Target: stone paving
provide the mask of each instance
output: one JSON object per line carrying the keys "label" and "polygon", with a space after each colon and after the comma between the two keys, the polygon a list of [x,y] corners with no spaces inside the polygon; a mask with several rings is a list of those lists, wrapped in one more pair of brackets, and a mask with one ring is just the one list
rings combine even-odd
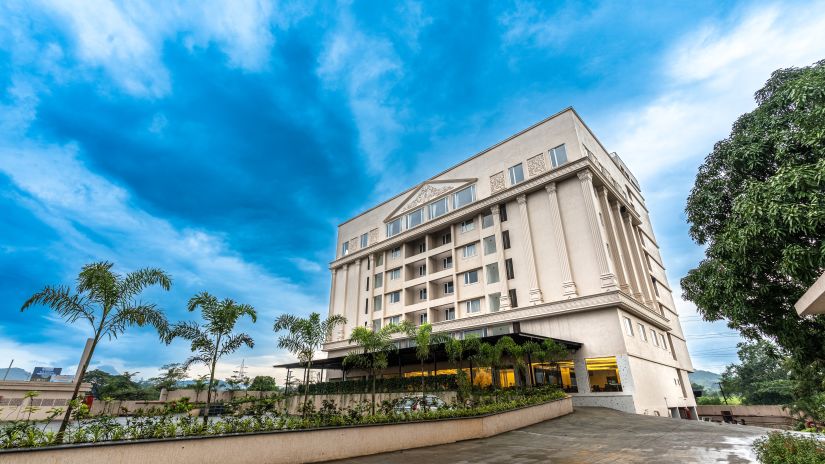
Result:
{"label": "stone paving", "polygon": [[757,427],[711,423],[629,414],[603,408],[577,408],[573,414],[488,438],[349,459],[334,462],[338,464],[392,464],[423,463],[427,464],[502,463],[522,464],[535,463],[569,464],[576,463],[606,464],[611,463],[750,463],[756,461],[751,449],[752,442],[770,430]]}

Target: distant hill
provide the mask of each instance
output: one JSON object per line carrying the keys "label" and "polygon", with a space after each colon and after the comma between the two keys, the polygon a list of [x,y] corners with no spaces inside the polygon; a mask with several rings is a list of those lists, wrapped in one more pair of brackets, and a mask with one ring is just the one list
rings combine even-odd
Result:
{"label": "distant hill", "polygon": [[721,376],[719,374],[703,370],[698,370],[689,374],[689,378],[692,383],[695,383],[703,386],[706,393],[719,390],[718,382],[720,381]]}
{"label": "distant hill", "polygon": [[[4,376],[7,381],[27,381],[31,378],[31,373],[21,368],[14,367],[9,370],[8,368],[0,368],[0,380],[3,380]],[[8,376],[5,375],[8,370]]]}

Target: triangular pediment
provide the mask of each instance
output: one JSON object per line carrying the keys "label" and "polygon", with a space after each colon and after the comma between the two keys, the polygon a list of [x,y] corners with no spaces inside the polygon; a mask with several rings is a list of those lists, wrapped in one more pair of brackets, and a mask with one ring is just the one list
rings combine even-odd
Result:
{"label": "triangular pediment", "polygon": [[386,220],[388,221],[405,212],[413,210],[452,192],[460,189],[477,181],[477,178],[467,179],[444,180],[428,181],[423,183],[410,192],[402,203],[394,210],[389,214]]}

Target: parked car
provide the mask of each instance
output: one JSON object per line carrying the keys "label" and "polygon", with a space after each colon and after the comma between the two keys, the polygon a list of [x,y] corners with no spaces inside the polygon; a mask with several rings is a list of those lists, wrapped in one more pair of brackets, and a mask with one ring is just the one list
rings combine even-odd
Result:
{"label": "parked car", "polygon": [[437,396],[427,395],[425,396],[419,396],[402,398],[394,408],[394,413],[412,413],[427,410],[436,410],[446,408],[447,404]]}

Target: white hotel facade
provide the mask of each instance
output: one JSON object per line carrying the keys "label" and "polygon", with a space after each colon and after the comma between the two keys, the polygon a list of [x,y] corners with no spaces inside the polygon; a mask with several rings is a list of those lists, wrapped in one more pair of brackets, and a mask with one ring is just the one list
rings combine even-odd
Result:
{"label": "white hotel facade", "polygon": [[[662,259],[638,182],[616,154],[608,152],[572,108],[568,108],[339,225],[337,257],[330,265],[332,276],[329,314],[343,314],[349,322],[323,346],[330,359],[346,355],[352,348],[347,339],[354,326],[378,327],[393,322],[432,323],[433,330],[459,337],[474,334],[484,337],[508,335],[557,339],[575,349],[555,380],[574,396],[574,404],[606,407],[643,414],[695,418],[695,402],[687,375],[693,369]],[[415,375],[418,365],[401,366],[387,375]],[[514,382],[512,373],[502,372],[501,382]],[[433,363],[430,368],[441,372],[451,366]]]}

